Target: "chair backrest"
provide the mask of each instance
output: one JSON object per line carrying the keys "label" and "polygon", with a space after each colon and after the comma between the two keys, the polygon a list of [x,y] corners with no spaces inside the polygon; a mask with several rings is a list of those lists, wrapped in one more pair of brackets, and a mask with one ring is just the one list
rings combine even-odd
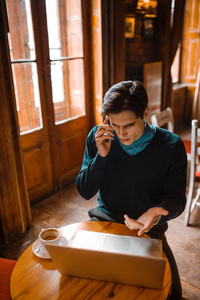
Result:
{"label": "chair backrest", "polygon": [[[199,203],[200,195],[200,187],[198,188],[200,180],[200,166],[199,162],[200,154],[200,143],[198,143],[198,137],[200,137],[200,128],[198,128],[198,120],[194,119],[191,124],[191,152],[188,156],[188,158],[190,154],[190,157],[188,161],[189,163],[189,175],[190,173],[189,180],[189,185],[187,199],[185,214],[185,219],[184,224],[187,226],[189,222],[190,215],[196,205],[200,207],[200,201]],[[196,190],[196,194],[195,198],[193,198],[194,194],[194,190]]]}
{"label": "chair backrest", "polygon": [[167,125],[167,129],[172,132],[174,131],[174,120],[172,111],[170,107],[169,107],[164,110],[155,114],[154,113],[151,117],[151,124],[154,126],[158,127],[162,127],[163,125]]}
{"label": "chair backrest", "polygon": [[199,138],[200,136],[200,128],[198,128],[198,120],[192,120],[191,131],[191,158],[190,175],[190,181],[195,181],[196,176],[196,172],[200,172],[200,163],[199,165],[200,150],[199,143],[197,143],[198,136]]}

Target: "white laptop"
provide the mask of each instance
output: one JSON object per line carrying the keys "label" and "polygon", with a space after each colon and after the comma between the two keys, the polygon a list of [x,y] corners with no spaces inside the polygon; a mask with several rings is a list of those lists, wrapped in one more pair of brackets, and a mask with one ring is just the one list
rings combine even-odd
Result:
{"label": "white laptop", "polygon": [[162,257],[162,241],[157,239],[144,238],[138,237],[124,236],[112,234],[87,231],[81,230],[76,235],[71,247],[49,244],[46,247],[54,263],[58,270],[62,275],[66,275],[113,282],[138,286],[160,289],[162,288],[165,266],[165,261]]}
{"label": "white laptop", "polygon": [[96,250],[117,253],[141,256],[158,258],[162,259],[162,241],[157,239],[144,238],[118,235],[99,232],[95,232],[80,230],[76,235],[74,240],[72,244],[72,247],[91,250]]}

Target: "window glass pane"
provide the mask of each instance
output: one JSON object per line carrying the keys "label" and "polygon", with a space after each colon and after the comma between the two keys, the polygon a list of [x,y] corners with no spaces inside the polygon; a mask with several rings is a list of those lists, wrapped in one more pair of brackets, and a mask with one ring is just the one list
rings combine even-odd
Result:
{"label": "window glass pane", "polygon": [[84,65],[82,59],[76,59],[72,60],[66,60],[62,61],[52,62],[51,67],[51,73],[53,96],[54,107],[55,119],[56,123],[61,122],[67,119],[86,114],[85,113],[85,99],[84,76]]}
{"label": "window glass pane", "polygon": [[50,59],[58,59],[62,57],[73,57],[75,56],[82,57],[83,53],[82,26],[82,19],[81,0],[46,0],[47,21],[48,27],[48,31],[50,54]]}
{"label": "window glass pane", "polygon": [[8,19],[10,32],[9,35],[9,45],[11,57],[11,60],[28,59],[35,59],[35,46],[33,32],[32,23],[32,19],[30,7],[30,0],[21,1],[11,0],[6,0],[8,13]]}
{"label": "window glass pane", "polygon": [[21,133],[29,130],[38,129],[42,127],[41,109],[40,102],[39,89],[38,80],[38,76],[36,63],[15,63],[17,64],[12,64],[13,76],[15,89],[15,93],[17,105],[18,119],[19,119],[20,131]]}

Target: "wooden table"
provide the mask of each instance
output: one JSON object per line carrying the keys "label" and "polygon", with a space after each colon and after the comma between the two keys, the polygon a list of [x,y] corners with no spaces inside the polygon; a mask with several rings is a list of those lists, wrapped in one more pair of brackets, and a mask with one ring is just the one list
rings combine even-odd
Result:
{"label": "wooden table", "polygon": [[[42,259],[36,256],[32,251],[32,244],[24,252],[18,260],[11,276],[10,286],[11,298],[14,299],[32,299],[37,300],[48,299],[82,300],[91,299],[99,300],[111,298],[120,300],[127,299],[148,300],[153,299],[153,300],[158,299],[162,300],[167,299],[171,285],[171,272],[169,263],[164,253],[163,256],[166,261],[166,266],[163,285],[163,289],[159,290],[132,286],[108,282],[80,278],[67,276],[63,276],[57,271],[53,262],[49,259]],[[92,221],[88,222],[83,222],[70,225],[60,228],[61,234],[65,237],[72,243],[76,233],[79,230],[85,230],[110,233],[114,234],[136,236],[138,231],[131,231],[124,225],[116,223]]]}

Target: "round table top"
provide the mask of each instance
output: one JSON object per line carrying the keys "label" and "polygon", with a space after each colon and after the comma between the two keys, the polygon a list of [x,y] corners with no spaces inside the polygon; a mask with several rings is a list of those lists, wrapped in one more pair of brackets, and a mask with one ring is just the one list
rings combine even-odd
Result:
{"label": "round table top", "polygon": [[[166,299],[169,293],[171,285],[171,273],[170,266],[165,254],[163,252],[163,257],[166,261],[166,264],[162,290],[139,287],[102,281],[92,280],[82,278],[66,276],[62,276],[55,267],[51,259],[43,259],[36,256],[32,250],[32,245],[30,245],[23,253],[16,263],[11,276],[10,286],[11,299],[36,299],[34,300],[41,299],[81,299],[79,300],[91,299],[100,300],[110,298],[122,300],[123,299],[154,299]],[[68,239],[69,243],[71,244],[78,230],[85,230],[110,233],[121,235],[137,236],[137,230],[130,230],[124,225],[116,223],[93,221],[89,221],[87,222],[82,222],[69,225],[59,228],[61,235]]]}

